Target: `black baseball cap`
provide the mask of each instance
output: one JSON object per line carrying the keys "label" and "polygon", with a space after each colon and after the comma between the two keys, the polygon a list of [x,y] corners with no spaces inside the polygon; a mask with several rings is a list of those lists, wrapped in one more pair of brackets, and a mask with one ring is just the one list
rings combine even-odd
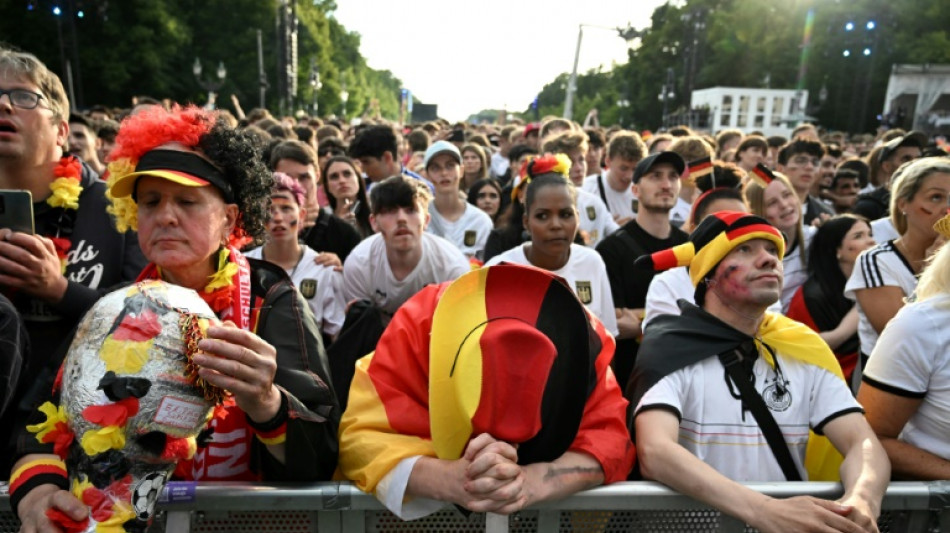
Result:
{"label": "black baseball cap", "polygon": [[637,164],[633,177],[633,183],[638,183],[641,178],[655,166],[662,163],[669,163],[675,168],[678,174],[682,175],[686,168],[686,164],[684,160],[678,153],[671,151],[663,151],[651,155],[643,159]]}
{"label": "black baseball cap", "polygon": [[919,147],[922,151],[927,145],[927,136],[923,133],[919,131],[911,131],[900,137],[896,137],[885,144],[879,155],[878,162],[881,163],[888,159],[898,148],[908,146]]}

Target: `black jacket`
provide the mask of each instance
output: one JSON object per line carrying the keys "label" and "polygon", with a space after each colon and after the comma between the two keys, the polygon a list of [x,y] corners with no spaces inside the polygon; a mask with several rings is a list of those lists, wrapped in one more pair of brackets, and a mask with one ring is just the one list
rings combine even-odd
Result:
{"label": "black jacket", "polygon": [[351,251],[362,240],[358,231],[352,226],[341,218],[320,209],[315,225],[304,232],[301,236],[306,245],[319,252],[330,252],[336,254],[343,263]]}
{"label": "black jacket", "polygon": [[880,219],[889,215],[891,194],[889,189],[884,187],[880,187],[870,192],[860,195],[856,201],[851,213],[863,216],[869,221]]}

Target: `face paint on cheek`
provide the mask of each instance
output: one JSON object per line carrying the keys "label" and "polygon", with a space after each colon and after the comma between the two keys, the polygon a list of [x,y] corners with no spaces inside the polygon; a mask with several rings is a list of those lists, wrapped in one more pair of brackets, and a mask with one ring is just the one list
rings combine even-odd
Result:
{"label": "face paint on cheek", "polygon": [[289,222],[289,226],[292,228],[297,226],[298,224],[298,220],[296,219],[294,219]]}
{"label": "face paint on cheek", "polygon": [[736,265],[730,265],[725,268],[717,284],[719,288],[720,294],[724,299],[735,299],[749,293],[748,288],[739,278],[739,267]]}

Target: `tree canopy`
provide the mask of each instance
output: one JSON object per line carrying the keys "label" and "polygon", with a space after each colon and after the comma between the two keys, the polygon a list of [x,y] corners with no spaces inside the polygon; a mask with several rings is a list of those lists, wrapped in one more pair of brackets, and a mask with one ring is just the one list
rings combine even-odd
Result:
{"label": "tree canopy", "polygon": [[[286,0],[66,0],[0,1],[0,41],[37,56],[66,81],[64,63],[69,62],[78,100],[84,108],[92,105],[129,106],[132,97],[143,95],[185,102],[205,103],[207,96],[191,71],[195,58],[201,58],[204,78],[212,78],[220,61],[226,66],[227,76],[219,91],[224,99],[235,93],[246,110],[259,105],[257,30],[261,31],[265,74],[268,82],[267,108],[278,110],[277,77],[277,8]],[[298,87],[294,108],[310,111],[314,93],[309,83],[311,59],[315,61],[322,86],[317,95],[319,115],[340,114],[343,110],[342,90],[345,81],[347,116],[361,115],[375,98],[384,117],[398,118],[401,81],[390,72],[371,69],[360,53],[360,34],[348,30],[331,16],[336,4],[329,0],[297,1],[298,31],[297,77]]]}
{"label": "tree canopy", "polygon": [[[629,51],[629,62],[608,71],[579,73],[572,118],[581,122],[591,108],[598,108],[602,124],[619,123],[627,127],[654,128],[661,124],[663,107],[658,98],[669,68],[673,69],[675,85],[669,111],[688,109],[690,90],[719,86],[788,88],[808,90],[810,95],[809,114],[816,116],[821,124],[831,128],[852,131],[873,129],[883,105],[891,64],[950,63],[950,11],[929,0],[891,2],[884,0],[802,0],[780,3],[769,0],[682,0],[658,6],[637,45]],[[562,114],[568,76],[565,72],[544,86],[539,93],[540,115]],[[825,101],[819,101],[824,86]]]}

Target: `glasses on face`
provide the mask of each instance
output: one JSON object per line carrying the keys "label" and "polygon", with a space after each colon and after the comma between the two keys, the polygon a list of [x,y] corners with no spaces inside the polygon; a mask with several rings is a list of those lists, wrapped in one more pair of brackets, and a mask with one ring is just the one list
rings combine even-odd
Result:
{"label": "glasses on face", "polygon": [[797,166],[803,167],[810,164],[814,167],[820,167],[820,158],[812,158],[802,155],[792,157],[791,162]]}
{"label": "glasses on face", "polygon": [[12,89],[8,90],[4,89],[0,89],[0,99],[4,95],[8,95],[11,103],[13,106],[24,109],[33,109],[37,107],[41,99],[45,98],[42,94],[23,89]]}
{"label": "glasses on face", "polygon": [[332,149],[323,149],[318,151],[318,156],[322,157],[331,156],[340,156],[345,155],[344,151]]}

